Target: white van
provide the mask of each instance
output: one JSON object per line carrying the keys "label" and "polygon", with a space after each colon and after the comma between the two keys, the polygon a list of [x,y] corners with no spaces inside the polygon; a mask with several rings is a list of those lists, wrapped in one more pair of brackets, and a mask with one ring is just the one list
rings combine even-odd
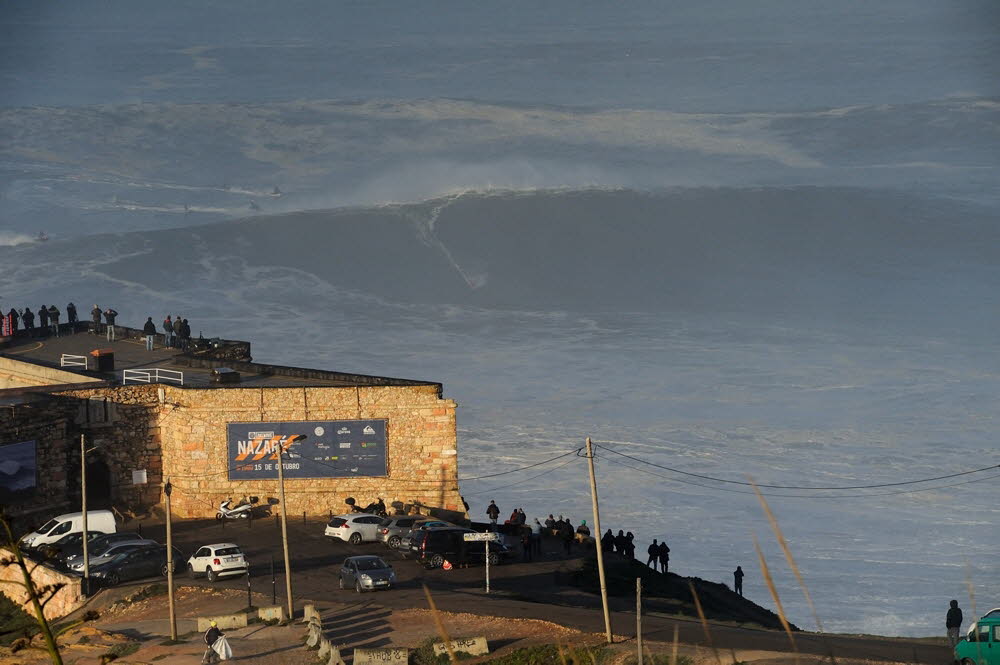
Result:
{"label": "white van", "polygon": [[[38,530],[27,535],[21,540],[22,545],[36,550],[43,545],[55,542],[67,534],[81,532],[83,528],[83,512],[74,512],[60,515],[50,520]],[[110,510],[87,511],[88,532],[116,533],[116,526],[113,514]]]}

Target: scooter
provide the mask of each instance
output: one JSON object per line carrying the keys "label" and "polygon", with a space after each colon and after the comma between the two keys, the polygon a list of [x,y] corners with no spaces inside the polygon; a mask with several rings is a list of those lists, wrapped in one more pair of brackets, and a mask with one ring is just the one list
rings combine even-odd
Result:
{"label": "scooter", "polygon": [[252,503],[248,502],[244,499],[234,509],[230,498],[220,503],[219,510],[216,515],[216,520],[221,521],[224,519],[244,519],[249,518],[253,509]]}

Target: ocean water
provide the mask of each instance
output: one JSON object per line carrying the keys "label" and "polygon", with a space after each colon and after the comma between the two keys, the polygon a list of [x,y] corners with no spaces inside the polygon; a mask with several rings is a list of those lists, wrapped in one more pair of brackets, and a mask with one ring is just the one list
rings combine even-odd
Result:
{"label": "ocean water", "polygon": [[[728,582],[737,564],[744,566],[746,594],[771,607],[752,542],[758,538],[793,622],[812,629],[811,615],[750,488],[677,473],[784,486],[836,487],[894,483],[992,466],[998,431],[998,119],[996,7],[988,2],[797,3],[774,0],[756,3],[569,3],[472,5],[444,1],[413,7],[382,3],[140,3],[7,4],[0,23],[0,307],[76,302],[113,305],[128,323],[179,312],[206,335],[250,339],[260,361],[435,380],[459,403],[460,476],[471,479],[540,462],[597,440],[603,526],[634,531],[641,546],[666,536],[677,572]],[[828,630],[904,635],[939,634],[948,600],[956,597],[971,615],[970,583],[980,610],[1000,605],[995,562],[997,470],[922,485],[839,491],[765,490]],[[462,483],[475,516],[493,499],[505,510],[590,520],[585,460],[570,455],[544,466]]]}

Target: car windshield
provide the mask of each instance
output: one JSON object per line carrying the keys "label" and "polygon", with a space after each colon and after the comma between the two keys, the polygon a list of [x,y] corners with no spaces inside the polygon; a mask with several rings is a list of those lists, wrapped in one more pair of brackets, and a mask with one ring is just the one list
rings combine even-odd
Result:
{"label": "car windshield", "polygon": [[56,526],[59,522],[55,519],[51,519],[37,531],[41,534],[46,534]]}
{"label": "car windshield", "polygon": [[241,550],[237,547],[227,547],[225,548],[220,548],[215,550],[215,556],[229,556],[242,554]]}
{"label": "car windshield", "polygon": [[355,562],[359,571],[371,571],[387,569],[388,565],[381,559],[377,557],[360,559]]}

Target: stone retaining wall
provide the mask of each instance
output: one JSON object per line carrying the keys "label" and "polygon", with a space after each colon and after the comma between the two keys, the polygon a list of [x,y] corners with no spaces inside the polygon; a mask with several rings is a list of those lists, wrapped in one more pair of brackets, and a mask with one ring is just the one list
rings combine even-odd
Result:
{"label": "stone retaining wall", "polygon": [[[66,615],[83,605],[84,599],[81,593],[81,578],[65,574],[41,564],[37,565],[29,561],[28,565],[35,588],[55,584],[64,585],[44,607],[44,613],[47,619],[56,619]],[[34,610],[26,590],[18,584],[8,583],[13,582],[23,583],[23,575],[20,567],[16,565],[0,566],[0,591],[33,617]],[[13,558],[13,553],[9,548],[0,547],[0,558]]]}

